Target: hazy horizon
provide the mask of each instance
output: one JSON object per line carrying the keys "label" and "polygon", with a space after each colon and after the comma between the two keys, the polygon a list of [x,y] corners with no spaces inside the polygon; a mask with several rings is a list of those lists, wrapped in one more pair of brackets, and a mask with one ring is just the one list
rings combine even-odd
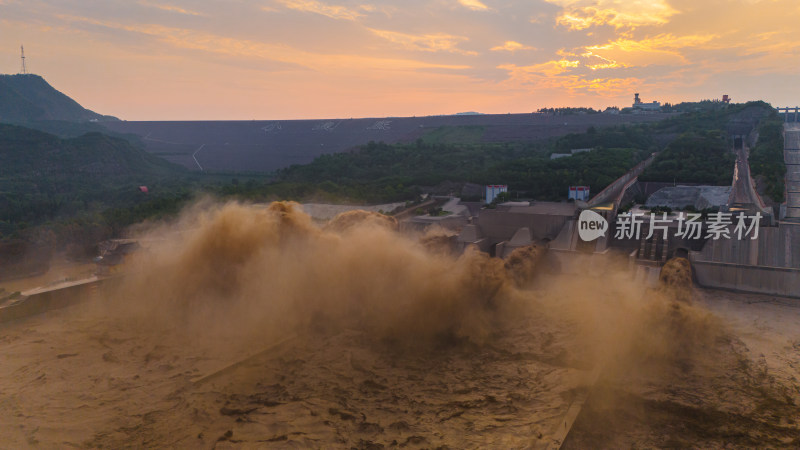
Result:
{"label": "hazy horizon", "polygon": [[800,105],[800,86],[794,81],[800,62],[800,42],[795,25],[800,17],[800,4],[786,0],[741,0],[702,2],[683,0],[653,0],[633,2],[618,0],[413,0],[398,6],[383,0],[278,0],[225,2],[172,0],[92,1],[0,0],[0,73],[16,73],[20,71],[19,44],[25,45],[28,71],[42,76],[51,84],[89,109],[125,120],[281,120],[429,116],[475,111],[487,114],[529,113],[543,107],[584,107],[630,106],[634,92],[640,92],[642,100],[675,103],[731,96],[733,101],[766,100],[776,106]]}

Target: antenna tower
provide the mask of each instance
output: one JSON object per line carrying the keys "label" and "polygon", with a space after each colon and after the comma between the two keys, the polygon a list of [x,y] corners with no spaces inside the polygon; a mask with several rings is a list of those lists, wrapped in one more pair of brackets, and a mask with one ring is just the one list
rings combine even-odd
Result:
{"label": "antenna tower", "polygon": [[21,74],[27,74],[26,64],[25,63],[24,46],[21,45]]}

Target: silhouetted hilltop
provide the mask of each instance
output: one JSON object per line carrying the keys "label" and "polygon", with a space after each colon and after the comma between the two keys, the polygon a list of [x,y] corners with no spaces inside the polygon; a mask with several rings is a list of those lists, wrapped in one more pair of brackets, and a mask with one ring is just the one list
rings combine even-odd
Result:
{"label": "silhouetted hilltop", "polygon": [[96,121],[118,121],[115,117],[101,115],[85,108],[69,97],[55,89],[40,76],[32,74],[17,74],[13,75],[0,75],[0,122],[11,123],[28,123],[42,121],[92,122]]}

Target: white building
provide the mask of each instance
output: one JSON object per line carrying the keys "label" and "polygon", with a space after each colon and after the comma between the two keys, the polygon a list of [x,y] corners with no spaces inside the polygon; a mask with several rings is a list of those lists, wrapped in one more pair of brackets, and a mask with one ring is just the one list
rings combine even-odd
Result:
{"label": "white building", "polygon": [[509,186],[505,185],[486,185],[485,192],[486,193],[485,198],[485,203],[488,204],[492,202],[497,196],[499,194],[503,192],[507,192]]}
{"label": "white building", "polygon": [[590,190],[589,186],[570,186],[569,188],[568,199],[573,199],[577,201],[588,201],[590,197]]}

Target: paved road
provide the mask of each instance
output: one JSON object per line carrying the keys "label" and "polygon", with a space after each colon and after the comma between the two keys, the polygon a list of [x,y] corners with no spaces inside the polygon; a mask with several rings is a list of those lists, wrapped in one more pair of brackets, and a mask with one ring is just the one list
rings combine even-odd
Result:
{"label": "paved road", "polygon": [[747,204],[760,205],[752,187],[752,182],[751,182],[747,148],[744,146],[737,151],[737,155],[736,164],[734,172],[730,204]]}

